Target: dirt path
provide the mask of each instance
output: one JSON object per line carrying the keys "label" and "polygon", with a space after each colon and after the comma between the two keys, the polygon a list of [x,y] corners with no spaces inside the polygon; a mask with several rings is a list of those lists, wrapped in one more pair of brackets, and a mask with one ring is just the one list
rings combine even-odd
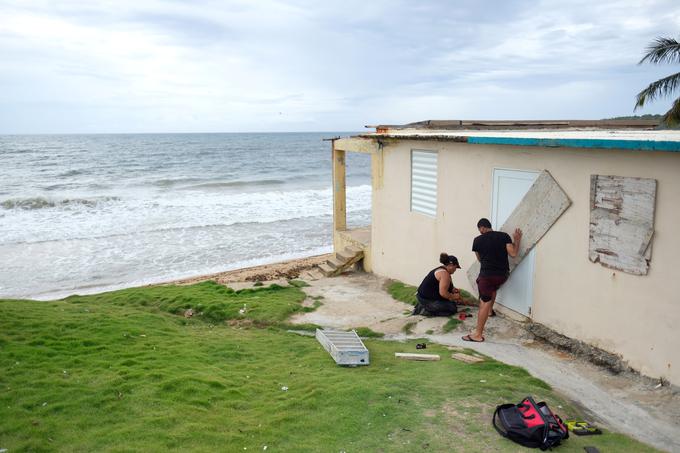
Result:
{"label": "dirt path", "polygon": [[[383,289],[386,280],[372,274],[356,273],[338,277],[309,282],[311,286],[303,289],[311,296],[322,296],[323,305],[313,312],[295,316],[292,321],[296,323],[314,323],[325,327],[342,328],[368,327],[375,331],[385,333],[387,338],[399,339],[424,337],[441,344],[469,347],[505,363],[523,367],[584,408],[598,424],[616,431],[626,433],[639,440],[666,451],[680,451],[680,395],[676,389],[666,387],[656,388],[653,381],[631,374],[614,375],[603,369],[533,340],[533,336],[522,328],[521,324],[500,316],[490,319],[485,333],[487,341],[483,343],[462,342],[461,336],[473,328],[476,315],[452,332],[445,334],[441,330],[446,318],[424,318],[420,316],[410,316],[411,306],[394,300]],[[409,335],[403,332],[404,325],[415,322]]]}

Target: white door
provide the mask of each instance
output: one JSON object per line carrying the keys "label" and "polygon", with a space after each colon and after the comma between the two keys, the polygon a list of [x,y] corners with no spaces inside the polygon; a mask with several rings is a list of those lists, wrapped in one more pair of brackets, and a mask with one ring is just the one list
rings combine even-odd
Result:
{"label": "white door", "polygon": [[[539,174],[538,172],[517,170],[493,169],[492,215],[491,222],[494,230],[499,229],[507,219],[528,191]],[[535,247],[513,271],[508,280],[499,291],[495,301],[521,314],[528,316],[531,310],[533,293],[533,281],[535,254]]]}

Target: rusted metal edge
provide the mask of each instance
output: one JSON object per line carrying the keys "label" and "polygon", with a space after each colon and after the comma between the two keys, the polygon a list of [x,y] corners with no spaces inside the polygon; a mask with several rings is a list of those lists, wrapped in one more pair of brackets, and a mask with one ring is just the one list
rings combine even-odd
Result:
{"label": "rusted metal edge", "polygon": [[519,137],[491,137],[469,136],[455,136],[443,134],[410,134],[406,135],[383,133],[374,133],[372,134],[361,134],[356,137],[373,139],[412,140],[424,140],[458,142],[482,145],[503,145],[529,147],[572,148],[619,149],[642,151],[653,151],[680,152],[680,141],[642,140],[575,138],[541,138]]}
{"label": "rusted metal edge", "polygon": [[375,125],[366,125],[365,128],[374,128],[379,133],[391,130],[415,129],[442,130],[470,129],[479,130],[533,129],[549,128],[554,129],[577,128],[618,129],[656,129],[660,124],[660,120],[646,120],[641,119],[637,120],[428,120],[399,125],[389,125],[385,124]]}

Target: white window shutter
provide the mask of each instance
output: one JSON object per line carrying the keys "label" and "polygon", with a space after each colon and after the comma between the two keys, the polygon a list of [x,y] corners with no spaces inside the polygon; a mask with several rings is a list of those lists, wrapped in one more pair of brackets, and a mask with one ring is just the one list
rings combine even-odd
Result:
{"label": "white window shutter", "polygon": [[438,155],[436,151],[412,150],[411,157],[411,211],[416,212],[435,217],[437,212],[437,161]]}

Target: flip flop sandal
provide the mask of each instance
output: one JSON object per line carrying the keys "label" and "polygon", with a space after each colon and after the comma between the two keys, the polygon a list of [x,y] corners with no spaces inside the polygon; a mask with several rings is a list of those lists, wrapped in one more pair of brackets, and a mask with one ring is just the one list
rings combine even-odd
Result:
{"label": "flip flop sandal", "polygon": [[485,340],[483,336],[481,340],[477,340],[473,339],[470,335],[466,335],[462,337],[463,342],[464,341],[473,342],[484,342]]}

